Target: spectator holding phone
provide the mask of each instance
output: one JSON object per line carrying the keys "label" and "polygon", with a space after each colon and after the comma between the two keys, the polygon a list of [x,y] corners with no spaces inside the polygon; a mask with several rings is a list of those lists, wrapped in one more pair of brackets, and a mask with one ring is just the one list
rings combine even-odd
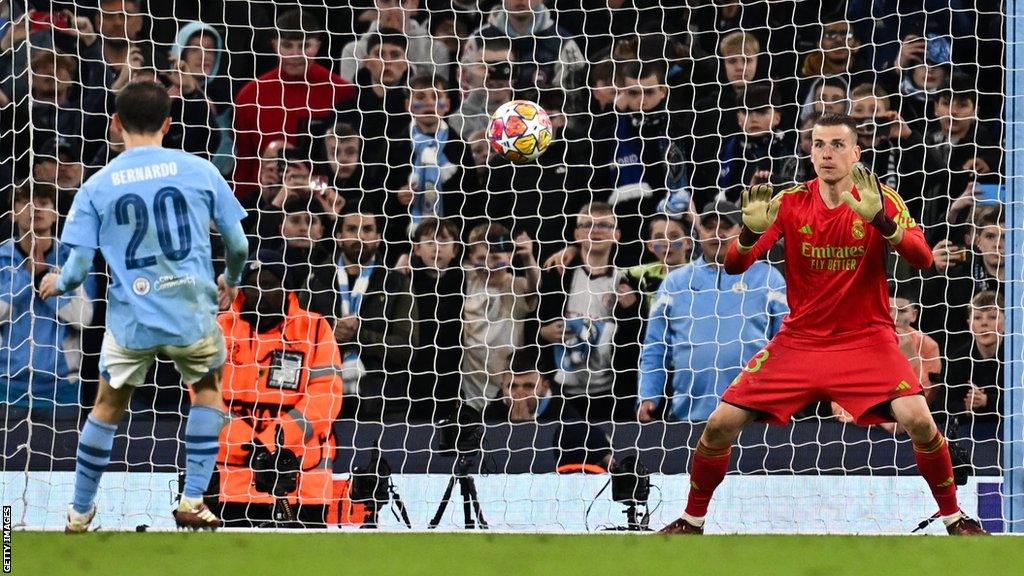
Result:
{"label": "spectator holding phone", "polygon": [[466,270],[465,298],[463,308],[462,400],[476,411],[483,411],[489,402],[501,396],[504,377],[513,352],[526,343],[526,319],[538,306],[537,288],[541,274],[533,255],[533,241],[524,233],[513,239],[507,227],[497,223],[483,223],[473,228],[469,235],[465,266]]}
{"label": "spectator holding phone", "polygon": [[1002,151],[1000,137],[979,120],[977,107],[978,95],[974,88],[975,79],[961,74],[954,74],[949,87],[939,93],[934,104],[935,119],[931,122],[927,133],[926,144],[935,151],[950,175],[948,188],[954,195],[958,191],[963,191],[950,203],[948,194],[936,199],[945,202],[947,206],[937,206],[938,214],[944,215],[944,225],[935,229],[934,238],[947,237],[954,241],[960,241],[963,235],[964,225],[970,214],[969,208],[974,205],[976,200],[999,202],[999,198],[986,198],[986,194],[999,185],[999,175],[1002,171]]}
{"label": "spectator holding phone", "polygon": [[956,246],[945,240],[937,244],[933,251],[935,262],[933,272],[925,279],[922,290],[922,304],[925,312],[922,316],[922,329],[938,341],[946,353],[967,341],[969,304],[973,296],[985,291],[993,291],[1002,296],[1005,279],[1004,226],[1000,208],[992,208],[980,211],[975,219],[971,239],[971,250]]}
{"label": "spectator holding phone", "polygon": [[905,35],[896,63],[897,80],[900,103],[897,108],[908,122],[922,121],[927,119],[931,109],[931,103],[938,92],[948,86],[952,67],[950,39],[934,33],[928,33],[924,37],[914,34]]}
{"label": "spectator holding phone", "polygon": [[937,205],[946,195],[946,179],[943,173],[943,167],[937,155],[924,144],[924,137],[922,133],[914,129],[894,107],[890,97],[872,82],[857,84],[851,91],[851,115],[858,123],[858,145],[863,149],[860,161],[877,174],[882,183],[900,191],[912,218],[923,225],[926,231],[943,217],[934,215]]}

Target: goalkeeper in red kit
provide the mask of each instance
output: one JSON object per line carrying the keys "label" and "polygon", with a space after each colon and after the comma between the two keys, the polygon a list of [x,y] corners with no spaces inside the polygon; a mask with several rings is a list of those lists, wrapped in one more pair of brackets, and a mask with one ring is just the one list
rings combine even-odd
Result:
{"label": "goalkeeper in red kit", "polygon": [[911,437],[918,469],[930,488],[948,532],[955,535],[987,534],[976,521],[965,516],[958,505],[949,448],[934,422],[915,372],[899,349],[889,305],[885,266],[890,248],[920,270],[932,265],[931,250],[899,195],[858,162],[862,151],[857,144],[857,123],[847,115],[825,114],[813,126],[811,156],[818,178],[777,194],[767,185],[755,186],[742,195],[742,234],[729,247],[725,267],[729,274],[740,274],[784,238],[787,296],[791,312],[772,341],[751,359],[728,388],[707,423],[693,456],[688,499],[683,516],[659,531],[663,534],[700,534],[713,492],[726,476],[732,444],[744,426],[756,420],[784,426],[795,412],[814,401],[831,400],[842,406],[861,426],[896,421]]}

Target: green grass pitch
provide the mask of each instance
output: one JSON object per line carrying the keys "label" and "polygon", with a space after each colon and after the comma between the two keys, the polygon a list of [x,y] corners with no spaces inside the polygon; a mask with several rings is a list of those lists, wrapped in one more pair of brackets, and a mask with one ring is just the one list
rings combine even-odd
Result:
{"label": "green grass pitch", "polygon": [[332,574],[459,575],[616,575],[641,576],[649,574],[684,575],[858,575],[893,576],[982,574],[989,576],[1024,573],[1024,540],[1013,537],[980,538],[835,536],[715,536],[674,538],[628,535],[570,535],[323,533],[97,533],[69,536],[60,533],[13,532],[13,574],[56,576],[84,574],[146,576],[262,575],[315,576]]}

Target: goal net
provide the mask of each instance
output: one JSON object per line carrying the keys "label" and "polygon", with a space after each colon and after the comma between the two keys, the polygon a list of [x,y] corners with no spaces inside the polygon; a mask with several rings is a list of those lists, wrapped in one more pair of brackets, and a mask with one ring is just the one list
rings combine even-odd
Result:
{"label": "goal net", "polygon": [[[1024,391],[1021,376],[1020,202],[1013,168],[1020,151],[1014,9],[997,2],[823,2],[712,0],[362,0],[355,2],[72,0],[0,4],[0,184],[4,189],[0,252],[0,359],[3,425],[2,499],[20,528],[60,529],[72,494],[79,431],[95,400],[111,275],[99,258],[83,287],[52,302],[39,298],[40,280],[68,257],[59,236],[78,187],[126,149],[114,115],[115,93],[129,82],[149,79],[172,95],[171,124],[162,144],[208,159],[224,175],[248,214],[243,224],[261,270],[220,318],[228,353],[222,389],[228,415],[207,500],[230,527],[404,527],[399,499],[413,529],[479,527],[515,531],[583,532],[616,527],[657,528],[679,517],[687,498],[689,464],[706,421],[730,382],[765,359],[759,353],[789,313],[781,245],[741,276],[721,267],[728,243],[739,233],[741,192],[762,183],[780,192],[813,179],[811,126],[824,113],[844,113],[856,120],[860,160],[892,188],[933,249],[934,266],[919,271],[893,253],[886,267],[899,348],[917,373],[934,418],[951,445],[961,505],[991,531],[1024,531]],[[815,400],[780,427],[754,423],[742,432],[708,516],[708,532],[909,533],[936,511],[905,432],[890,425],[859,426],[843,406]],[[167,528],[186,464],[184,437],[191,396],[170,360],[160,356],[131,400],[100,489],[98,522],[104,529]],[[517,164],[498,151],[488,121],[498,107],[516,98],[548,113],[553,139],[538,160]],[[856,221],[847,246],[815,244],[812,222],[792,237],[825,277],[856,267],[866,223]],[[167,277],[133,290],[174,290],[182,278]],[[834,315],[858,315],[860,302],[835,302]],[[223,245],[213,231],[214,271],[223,270]],[[827,378],[851,366],[805,366]],[[159,247],[141,246],[137,256],[162,258]]]}

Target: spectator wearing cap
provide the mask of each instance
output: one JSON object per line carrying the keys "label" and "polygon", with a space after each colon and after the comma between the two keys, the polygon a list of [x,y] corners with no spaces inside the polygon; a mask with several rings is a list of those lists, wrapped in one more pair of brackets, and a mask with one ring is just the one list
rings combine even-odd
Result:
{"label": "spectator wearing cap", "polygon": [[[325,235],[329,235],[334,223],[330,217],[322,213],[316,201],[308,195],[296,195],[286,200],[280,212],[281,219],[280,228],[275,237],[281,238],[282,252],[288,269],[286,287],[292,290],[299,290],[307,284],[307,279],[313,274],[328,276],[333,274],[334,268],[331,264],[329,254],[334,252],[330,237],[325,240]],[[260,238],[259,242],[265,246],[275,246],[274,240]]]}
{"label": "spectator wearing cap", "polygon": [[663,397],[671,397],[666,416],[671,420],[694,422],[706,421],[716,406],[720,396],[739,373],[744,363],[763,347],[778,330],[788,310],[783,276],[767,262],[758,262],[741,275],[728,274],[723,267],[728,244],[739,235],[741,225],[740,210],[735,204],[721,201],[704,206],[696,226],[700,242],[701,256],[668,276],[661,286],[650,314],[640,362],[639,419],[647,423],[657,418]]}
{"label": "spectator wearing cap", "polygon": [[243,86],[235,100],[234,118],[236,166],[235,170],[236,194],[241,198],[248,198],[257,192],[257,178],[259,167],[259,154],[266,142],[280,139],[295,142],[300,121],[329,116],[336,105],[351,98],[355,92],[353,86],[315,61],[321,47],[322,26],[311,14],[296,9],[285,12],[276,20],[276,38],[271,41],[279,60],[278,66]]}
{"label": "spectator wearing cap", "polygon": [[353,101],[344,103],[338,110],[337,119],[352,126],[362,137],[364,169],[381,173],[383,178],[373,183],[382,186],[384,190],[365,189],[369,196],[385,196],[384,211],[388,213],[398,212],[401,206],[391,207],[396,201],[396,195],[384,193],[397,191],[408,184],[408,169],[403,167],[409,163],[408,150],[412,118],[407,110],[407,90],[410,68],[406,50],[410,40],[394,29],[382,28],[372,34],[367,45],[367,52],[355,77],[357,93]]}
{"label": "spectator wearing cap", "polygon": [[575,251],[565,264],[547,270],[541,279],[540,338],[555,365],[557,390],[573,410],[591,423],[606,422],[632,408],[632,401],[619,398],[631,398],[636,391],[636,381],[617,376],[620,370],[626,370],[616,346],[620,319],[633,317],[640,300],[634,292],[619,292],[619,272],[613,263],[613,251],[620,237],[613,208],[609,204],[594,202],[583,207],[576,216]]}
{"label": "spectator wearing cap", "polygon": [[517,54],[511,41],[507,37],[483,38],[473,50],[464,51],[460,66],[460,85],[463,95],[460,106],[450,119],[450,124],[464,140],[471,140],[470,135],[487,127],[490,116],[503,104],[514,98],[516,83],[514,75],[514,64],[517,60]]}
{"label": "spectator wearing cap", "polygon": [[0,364],[4,373],[0,378],[0,399],[3,403],[26,407],[51,409],[58,406],[76,406],[80,404],[78,371],[82,360],[81,332],[92,320],[93,305],[85,285],[59,298],[44,300],[36,293],[41,277],[62,265],[70,254],[70,247],[58,243],[52,234],[57,220],[55,188],[49,184],[22,185],[15,191],[13,205],[15,236],[0,243]]}
{"label": "spectator wearing cap", "polygon": [[381,421],[385,414],[404,420],[409,398],[409,367],[413,350],[419,343],[416,304],[412,295],[407,275],[385,266],[380,232],[375,214],[363,212],[347,214],[336,222],[334,236],[339,254],[335,268],[318,267],[309,278],[306,289],[309,295],[308,309],[321,313],[333,321],[335,337],[342,351],[344,370],[345,393],[357,402],[348,403],[345,414],[354,415],[361,420]]}
{"label": "spectator wearing cap", "polygon": [[341,356],[330,324],[323,316],[302,309],[296,294],[285,287],[286,266],[280,253],[262,250],[252,255],[243,273],[241,289],[231,307],[217,317],[228,353],[223,379],[223,397],[230,419],[221,434],[218,458],[220,517],[230,526],[255,526],[272,519],[276,495],[258,491],[254,486],[253,457],[268,451],[277,463],[284,463],[286,454],[297,459],[298,477],[294,489],[283,495],[295,508],[296,519],[305,524],[324,526],[326,507],[333,495],[332,473],[336,447],[332,424],[342,408]]}
{"label": "spectator wearing cap", "polygon": [[540,272],[533,255],[533,242],[526,234],[520,234],[514,241],[508,228],[498,223],[476,225],[469,233],[465,263],[466,271],[465,295],[462,318],[462,379],[461,392],[463,401],[475,410],[482,411],[488,403],[501,396],[503,376],[508,370],[509,360],[515,350],[526,343],[526,321],[538,306],[537,288]]}
{"label": "spectator wearing cap", "polygon": [[53,138],[43,143],[36,152],[33,165],[33,179],[37,182],[55,185],[58,189],[57,207],[59,213],[62,217],[67,214],[75,194],[82,184],[84,169],[81,160],[81,145],[77,138],[65,137],[61,136]]}
{"label": "spectator wearing cap", "polygon": [[414,19],[420,4],[420,0],[373,0],[377,15],[371,22],[369,30],[356,40],[345,45],[342,50],[339,73],[343,77],[351,80],[357,78],[359,69],[370,51],[375,37],[385,29],[391,30],[409,39],[406,50],[412,75],[424,75],[448,78],[451,59],[451,53],[443,42],[432,35],[426,25],[419,22]]}

